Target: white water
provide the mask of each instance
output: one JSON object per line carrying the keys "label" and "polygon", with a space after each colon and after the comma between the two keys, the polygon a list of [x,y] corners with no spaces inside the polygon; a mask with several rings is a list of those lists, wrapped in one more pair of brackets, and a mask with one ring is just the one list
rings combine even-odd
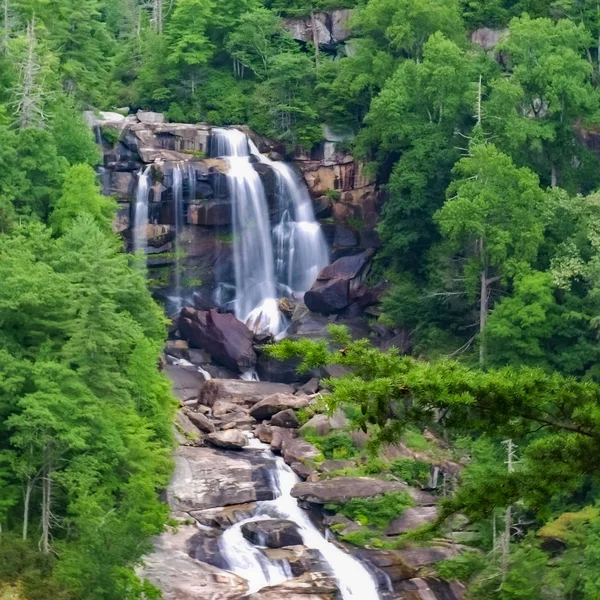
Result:
{"label": "white water", "polygon": [[176,308],[180,309],[182,305],[181,286],[180,242],[179,240],[183,224],[183,179],[181,167],[178,164],[173,169],[173,188],[172,186],[175,235],[174,241],[175,253],[175,262],[174,285]]}
{"label": "white water", "polygon": [[196,191],[197,187],[196,172],[194,165],[191,163],[188,164],[188,199],[193,202],[196,198]]}
{"label": "white water", "polygon": [[250,161],[247,136],[238,130],[215,130],[213,137],[213,149],[228,161],[229,167],[227,178],[230,195],[232,200],[234,269],[236,286],[236,296],[234,301],[235,315],[257,333],[264,332],[279,333],[284,321],[278,307],[275,282],[274,263],[268,209],[263,186],[260,178]]}
{"label": "white water", "polygon": [[[227,180],[232,203],[235,286],[234,306],[236,317],[257,333],[266,332],[280,335],[286,323],[279,309],[278,297],[285,295],[302,294],[312,286],[320,270],[329,263],[327,246],[319,225],[315,218],[311,200],[305,185],[288,165],[273,162],[259,153],[256,147],[243,132],[233,129],[214,129],[211,140],[212,155],[225,158],[229,165]],[[272,227],[263,184],[252,163],[252,159],[269,164],[278,179],[278,208],[277,223]]]}
{"label": "white water", "polygon": [[[273,489],[277,494],[276,500],[259,502],[256,515],[229,528],[220,539],[219,548],[222,554],[227,560],[231,571],[247,579],[251,588],[250,593],[264,587],[281,583],[291,577],[281,564],[271,564],[265,568],[265,556],[256,556],[257,548],[245,540],[241,532],[242,523],[269,518],[282,518],[295,522],[305,546],[319,551],[328,564],[332,574],[336,578],[342,600],[379,600],[378,586],[374,578],[362,563],[324,537],[291,495],[292,487],[300,481],[291,469],[285,463],[281,457],[274,459],[275,467],[271,472]],[[250,439],[249,448],[254,450],[260,448],[268,458],[275,458],[268,446],[255,439]]]}
{"label": "white water", "polygon": [[134,252],[142,251],[146,252],[148,237],[147,231],[148,223],[148,213],[149,183],[150,165],[144,170],[139,172],[138,179],[134,217],[133,240],[133,248]]}
{"label": "white water", "polygon": [[281,162],[270,162],[278,177],[278,211],[279,221],[273,230],[277,276],[278,281],[297,293],[304,293],[313,285],[322,269],[329,264],[329,254],[324,235],[319,224],[316,220],[311,198],[306,187],[290,166]]}

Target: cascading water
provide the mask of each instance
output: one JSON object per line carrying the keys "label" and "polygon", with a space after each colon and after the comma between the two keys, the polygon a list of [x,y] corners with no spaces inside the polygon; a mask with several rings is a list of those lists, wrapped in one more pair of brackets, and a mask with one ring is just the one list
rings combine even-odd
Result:
{"label": "cascading water", "polygon": [[133,248],[134,252],[142,251],[145,252],[147,247],[148,235],[147,231],[148,223],[148,203],[150,187],[150,166],[144,170],[140,170],[138,178],[134,216],[133,241]]}
{"label": "cascading water", "polygon": [[279,221],[273,230],[278,282],[296,293],[304,293],[313,285],[319,273],[329,262],[329,255],[325,238],[319,224],[316,220],[312,203],[308,191],[290,166],[281,162],[270,162],[277,176],[278,188],[278,213]]}
{"label": "cascading water", "polygon": [[183,179],[181,167],[177,164],[173,169],[173,185],[172,189],[173,195],[173,204],[175,235],[174,241],[175,251],[175,267],[174,280],[175,302],[178,309],[181,308],[182,302],[181,289],[180,236],[183,224],[184,215],[183,214]]}
{"label": "cascading water", "polygon": [[277,301],[275,279],[274,264],[268,208],[263,186],[259,175],[251,164],[247,137],[242,132],[235,130],[215,130],[213,134],[213,150],[227,160],[229,167],[227,178],[232,205],[233,227],[233,246],[236,295],[234,303],[236,317],[247,324],[253,331],[278,333],[282,327],[282,320]]}
{"label": "cascading water", "polygon": [[378,586],[375,579],[362,563],[325,538],[316,527],[291,495],[292,487],[299,482],[298,478],[280,457],[275,458],[268,446],[252,438],[249,447],[254,450],[260,448],[268,458],[274,459],[274,468],[271,472],[273,491],[278,495],[274,500],[258,502],[256,514],[252,517],[234,525],[224,532],[219,541],[219,548],[222,555],[228,562],[230,570],[248,580],[251,593],[263,587],[279,584],[291,577],[283,564],[270,562],[258,549],[243,538],[241,527],[245,522],[261,520],[265,518],[283,518],[294,522],[297,526],[305,546],[319,551],[329,566],[332,575],[336,578],[342,600],[379,600]]}
{"label": "cascading water", "polygon": [[[278,296],[304,293],[314,282],[320,270],[328,264],[328,252],[324,237],[315,217],[308,191],[290,167],[282,163],[276,163],[261,155],[246,135],[238,130],[214,129],[211,140],[212,156],[226,158],[229,166],[227,178],[230,195],[232,200],[234,265],[236,294],[234,304],[236,316],[256,332],[280,333],[285,324],[278,307]],[[252,160],[269,164],[275,173],[277,181],[277,223],[271,228],[268,205],[262,181],[253,166]]]}

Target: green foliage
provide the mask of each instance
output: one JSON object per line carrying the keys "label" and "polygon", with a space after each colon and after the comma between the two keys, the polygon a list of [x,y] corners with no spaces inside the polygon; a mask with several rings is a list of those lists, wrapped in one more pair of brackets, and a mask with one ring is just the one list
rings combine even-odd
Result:
{"label": "green foliage", "polygon": [[426,484],[429,476],[430,466],[428,463],[421,461],[404,458],[397,458],[390,463],[390,473],[412,485],[422,485]]}
{"label": "green foliage", "polygon": [[334,504],[324,506],[328,510],[332,510],[340,513],[347,517],[364,525],[377,527],[382,529],[388,526],[391,521],[401,515],[405,509],[413,506],[413,501],[407,493],[401,492],[393,492],[377,497],[364,499],[354,498],[343,504],[338,505]]}
{"label": "green foliage", "polygon": [[436,564],[436,572],[439,577],[450,580],[456,579],[464,581],[471,579],[474,575],[483,570],[487,563],[485,557],[478,553],[472,552],[465,553]]}
{"label": "green foliage", "polygon": [[338,460],[351,458],[358,455],[359,451],[351,436],[347,433],[343,432],[334,431],[325,436],[318,436],[314,428],[310,427],[302,431],[302,437],[320,450],[325,458]]}

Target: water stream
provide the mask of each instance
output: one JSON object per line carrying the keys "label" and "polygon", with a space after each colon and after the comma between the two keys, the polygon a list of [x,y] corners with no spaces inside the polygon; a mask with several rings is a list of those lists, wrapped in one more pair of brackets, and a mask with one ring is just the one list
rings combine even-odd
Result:
{"label": "water stream", "polygon": [[172,187],[175,236],[174,240],[175,260],[174,287],[176,308],[180,309],[182,305],[181,284],[181,260],[180,235],[182,230],[184,218],[183,209],[183,177],[180,165],[175,165],[173,169],[173,187]]}
{"label": "water stream", "polygon": [[[247,324],[253,331],[279,334],[286,324],[278,308],[278,297],[304,293],[312,286],[320,270],[329,263],[327,246],[322,232],[314,214],[310,197],[304,184],[288,165],[272,161],[259,153],[256,147],[243,132],[233,129],[214,129],[212,135],[212,155],[226,159],[230,168],[226,177],[232,202],[234,270],[235,274],[235,297],[234,304],[236,317]],[[272,225],[263,182],[253,165],[254,161],[265,163],[272,168],[277,181],[275,217]]]}
{"label": "water stream", "polygon": [[142,251],[145,252],[147,247],[148,237],[147,226],[148,228],[148,203],[150,187],[150,165],[144,170],[139,171],[134,214],[133,241],[133,248],[134,252]]}
{"label": "water stream", "polygon": [[251,594],[263,587],[280,584],[291,577],[289,567],[282,563],[269,561],[262,552],[243,538],[241,528],[244,523],[269,518],[280,518],[292,521],[296,524],[305,546],[319,551],[329,566],[331,573],[336,579],[342,600],[379,600],[378,586],[375,579],[362,563],[333,543],[327,540],[312,522],[305,511],[300,508],[296,499],[291,496],[292,489],[299,479],[281,457],[275,457],[268,446],[255,439],[250,439],[249,449],[261,449],[267,458],[273,459],[274,467],[271,471],[273,489],[276,493],[275,500],[258,502],[255,515],[251,518],[236,524],[226,530],[219,540],[219,550],[228,563],[230,570],[248,580]]}

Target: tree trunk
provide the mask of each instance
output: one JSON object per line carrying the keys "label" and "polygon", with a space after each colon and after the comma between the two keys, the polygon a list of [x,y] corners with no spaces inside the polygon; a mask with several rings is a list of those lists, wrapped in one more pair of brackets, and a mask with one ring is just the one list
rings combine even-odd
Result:
{"label": "tree trunk", "polygon": [[31,495],[34,483],[33,479],[29,478],[27,482],[25,493],[24,501],[23,524],[23,531],[22,538],[26,541],[28,537],[29,511]]}
{"label": "tree trunk", "polygon": [[483,238],[480,238],[479,245],[480,259],[482,262],[480,289],[480,316],[479,329],[480,335],[479,358],[480,367],[483,367],[485,363],[485,342],[484,331],[488,314],[488,290],[487,267],[484,254],[484,243]]}
{"label": "tree trunk", "polygon": [[558,187],[557,178],[558,180],[558,175],[556,167],[557,166],[553,163],[551,167],[551,187],[554,189]]}
{"label": "tree trunk", "polygon": [[42,537],[40,543],[40,548],[43,553],[48,553],[50,549],[49,539],[50,537],[50,524],[51,510],[52,488],[51,472],[50,468],[46,466],[44,469],[42,490],[43,494],[42,501]]}
{"label": "tree trunk", "polygon": [[311,11],[311,25],[314,47],[315,45],[315,58],[316,66],[318,67],[320,63],[320,55],[318,33],[317,26],[317,22],[314,11]]}

